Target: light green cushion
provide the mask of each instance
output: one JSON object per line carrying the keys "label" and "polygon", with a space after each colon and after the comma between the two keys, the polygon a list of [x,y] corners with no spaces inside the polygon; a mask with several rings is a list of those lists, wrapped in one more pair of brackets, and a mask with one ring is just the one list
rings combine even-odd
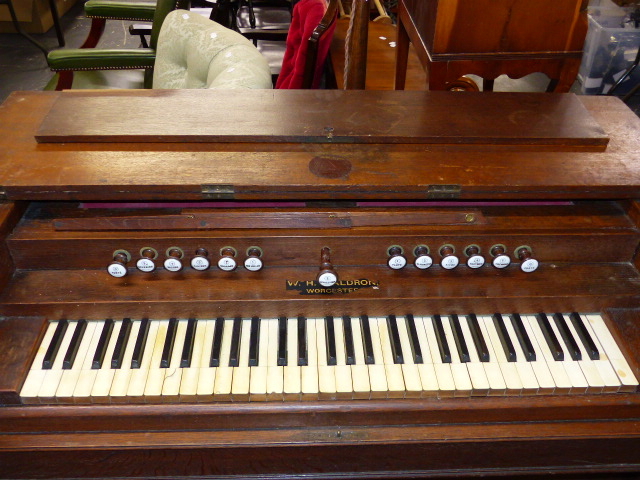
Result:
{"label": "light green cushion", "polygon": [[175,10],[168,15],[163,23],[157,47],[153,81],[153,88],[164,89],[216,88],[223,89],[250,88],[265,89],[272,88],[271,74],[266,60],[251,42],[238,33],[224,27],[200,15],[184,10]]}

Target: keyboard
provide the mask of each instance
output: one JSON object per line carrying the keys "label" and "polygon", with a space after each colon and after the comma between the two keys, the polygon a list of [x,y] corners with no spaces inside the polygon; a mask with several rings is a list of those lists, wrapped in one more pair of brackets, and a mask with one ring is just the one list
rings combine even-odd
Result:
{"label": "keyboard", "polygon": [[561,313],[470,315],[341,316],[278,318],[242,318],[138,320],[62,320],[49,322],[19,396],[26,403],[130,403],[349,399],[573,394],[635,392],[638,382],[600,314]]}

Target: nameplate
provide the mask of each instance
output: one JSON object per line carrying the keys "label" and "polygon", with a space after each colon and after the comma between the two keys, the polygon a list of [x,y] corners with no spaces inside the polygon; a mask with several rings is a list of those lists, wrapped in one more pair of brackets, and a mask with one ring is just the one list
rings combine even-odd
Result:
{"label": "nameplate", "polygon": [[309,90],[305,91],[253,90],[222,91],[218,90],[128,90],[97,92],[68,91],[62,93],[44,119],[36,135],[37,142],[56,142],[229,143],[430,144],[516,145],[572,147],[603,151],[609,138],[574,94],[386,91]]}

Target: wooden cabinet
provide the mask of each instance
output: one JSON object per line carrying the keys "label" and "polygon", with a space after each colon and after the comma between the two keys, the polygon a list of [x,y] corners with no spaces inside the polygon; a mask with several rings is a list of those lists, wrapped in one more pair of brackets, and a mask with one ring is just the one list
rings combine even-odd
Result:
{"label": "wooden cabinet", "polygon": [[409,42],[414,43],[422,63],[428,72],[430,89],[447,89],[448,85],[464,74],[475,74],[485,79],[485,89],[491,89],[493,81],[499,75],[506,74],[513,78],[518,78],[533,72],[543,72],[551,78],[549,90],[568,91],[575,78],[580,64],[583,43],[587,30],[587,0],[400,0],[398,16],[398,53],[396,69],[396,88],[403,89],[406,67],[406,61]]}

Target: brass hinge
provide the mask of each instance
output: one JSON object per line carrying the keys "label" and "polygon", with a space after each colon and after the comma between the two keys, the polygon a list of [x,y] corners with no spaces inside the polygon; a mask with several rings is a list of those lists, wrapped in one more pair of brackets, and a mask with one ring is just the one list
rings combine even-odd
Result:
{"label": "brass hinge", "polygon": [[235,199],[235,188],[231,185],[201,185],[201,193],[205,199],[216,200]]}
{"label": "brass hinge", "polygon": [[428,199],[458,199],[461,193],[461,189],[460,185],[429,185],[427,189],[426,195]]}

